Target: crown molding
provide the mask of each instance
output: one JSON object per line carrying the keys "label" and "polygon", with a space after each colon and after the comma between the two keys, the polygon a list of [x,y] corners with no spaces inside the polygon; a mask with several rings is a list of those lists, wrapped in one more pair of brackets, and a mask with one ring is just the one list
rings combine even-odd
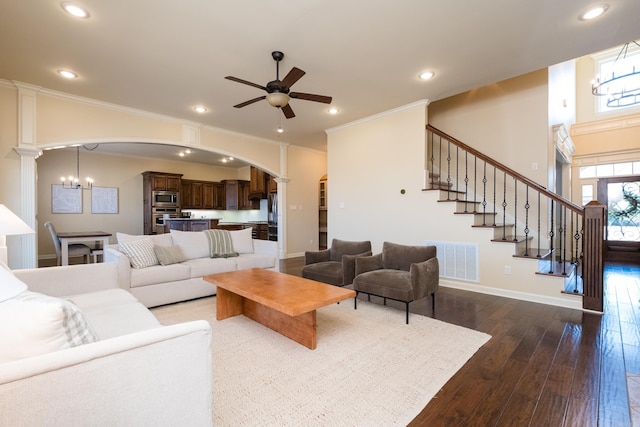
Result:
{"label": "crown molding", "polygon": [[640,113],[619,117],[588,122],[587,123],[573,124],[571,127],[571,136],[576,136],[622,129],[640,126]]}
{"label": "crown molding", "polygon": [[383,117],[391,115],[418,107],[423,107],[428,106],[430,102],[427,98],[416,102],[399,107],[380,113],[360,119],[335,127],[324,130],[328,134],[351,127],[359,125],[367,122],[376,120]]}

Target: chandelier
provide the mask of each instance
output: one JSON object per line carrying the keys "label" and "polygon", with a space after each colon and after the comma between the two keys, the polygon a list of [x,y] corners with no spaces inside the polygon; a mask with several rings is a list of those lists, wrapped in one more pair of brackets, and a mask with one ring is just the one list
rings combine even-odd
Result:
{"label": "chandelier", "polygon": [[76,146],[76,176],[61,177],[61,183],[64,189],[84,189],[91,190],[93,185],[93,179],[89,177],[86,178],[86,189],[79,181],[80,169],[79,150],[80,146]]}
{"label": "chandelier", "polygon": [[[607,107],[611,108],[618,107],[628,107],[633,105],[640,104],[640,70],[637,70],[635,65],[629,66],[627,59],[627,54],[630,43],[625,43],[615,60],[613,64],[613,71],[602,79],[598,75],[592,83],[592,94],[596,96],[607,96]],[[640,44],[635,41],[631,42],[640,48]]]}

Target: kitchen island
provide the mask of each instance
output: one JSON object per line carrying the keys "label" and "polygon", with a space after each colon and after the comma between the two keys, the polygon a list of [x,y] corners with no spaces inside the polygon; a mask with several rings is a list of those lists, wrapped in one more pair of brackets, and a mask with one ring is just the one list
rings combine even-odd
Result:
{"label": "kitchen island", "polygon": [[169,232],[169,230],[190,231],[202,231],[204,230],[218,228],[219,219],[215,218],[170,218],[164,220],[165,226],[165,232]]}

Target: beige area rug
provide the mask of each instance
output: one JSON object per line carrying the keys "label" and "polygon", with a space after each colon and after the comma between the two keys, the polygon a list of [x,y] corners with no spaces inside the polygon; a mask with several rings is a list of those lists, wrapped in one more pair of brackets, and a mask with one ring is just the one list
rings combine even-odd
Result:
{"label": "beige area rug", "polygon": [[352,426],[405,425],[413,419],[448,380],[491,336],[415,314],[410,315],[410,324],[406,325],[404,311],[362,301],[354,311],[352,299],[317,310],[318,337],[316,350],[311,350],[243,316],[238,316],[220,321],[215,321],[215,298],[207,298],[158,308],[152,310],[161,323],[169,324],[198,319],[209,320],[213,330],[213,417],[215,426],[264,425],[290,426],[329,425]]}

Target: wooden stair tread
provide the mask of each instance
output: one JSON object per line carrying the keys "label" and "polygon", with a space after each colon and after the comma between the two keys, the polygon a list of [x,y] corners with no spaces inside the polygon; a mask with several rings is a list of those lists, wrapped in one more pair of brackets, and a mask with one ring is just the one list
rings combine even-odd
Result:
{"label": "wooden stair tread", "polygon": [[499,238],[490,240],[493,242],[504,243],[520,243],[525,241],[526,240],[532,240],[533,238],[534,237],[517,236],[509,235],[504,238],[505,239]]}
{"label": "wooden stair tread", "polygon": [[512,257],[540,260],[548,259],[549,255],[552,253],[549,249],[541,248],[540,251],[540,255],[538,256],[538,248],[528,248],[528,255],[525,255],[524,250],[519,251]]}
{"label": "wooden stair tread", "polygon": [[574,264],[567,262],[548,261],[545,265],[540,267],[539,271],[535,273],[539,275],[544,275],[562,277],[566,277],[570,276],[575,268]]}

